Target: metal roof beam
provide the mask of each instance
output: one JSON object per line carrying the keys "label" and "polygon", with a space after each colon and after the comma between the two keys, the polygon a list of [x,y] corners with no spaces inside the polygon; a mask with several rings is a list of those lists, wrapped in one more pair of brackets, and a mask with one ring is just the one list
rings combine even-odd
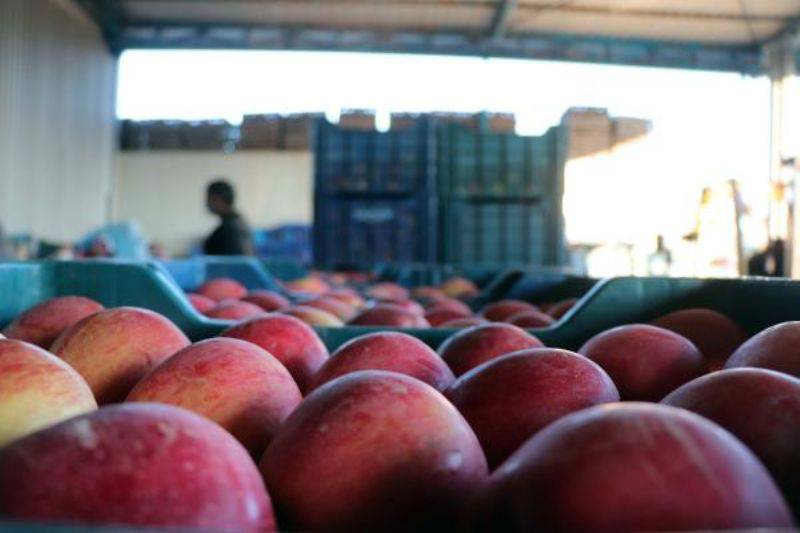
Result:
{"label": "metal roof beam", "polygon": [[512,13],[517,6],[519,0],[498,0],[491,24],[488,32],[489,38],[494,39],[502,37],[507,29],[508,21]]}
{"label": "metal roof beam", "polygon": [[122,19],[122,14],[119,6],[117,0],[75,0],[78,5],[86,11],[91,18],[98,26],[105,42],[113,55],[118,55],[122,50],[118,44],[118,38],[121,31]]}
{"label": "metal roof beam", "polygon": [[761,74],[760,48],[756,46],[719,46],[559,35],[525,34],[487,39],[475,35],[455,32],[380,31],[357,29],[345,30],[257,25],[201,24],[186,22],[157,24],[131,23],[123,27],[117,45],[126,48],[152,48],[298,50],[430,54],[568,61],[736,72],[748,74]]}

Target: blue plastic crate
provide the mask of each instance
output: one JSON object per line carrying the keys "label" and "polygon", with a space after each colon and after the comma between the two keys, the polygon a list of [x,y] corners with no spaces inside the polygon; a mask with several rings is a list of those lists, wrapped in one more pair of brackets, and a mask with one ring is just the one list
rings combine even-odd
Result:
{"label": "blue plastic crate", "polygon": [[364,269],[381,263],[418,262],[435,262],[437,254],[437,201],[435,197],[420,195],[407,198],[388,198],[380,199],[331,197],[317,194],[315,201],[314,252],[315,264],[330,268],[354,267]]}
{"label": "blue plastic crate", "polygon": [[422,117],[413,127],[385,132],[341,128],[322,119],[315,125],[315,191],[321,194],[350,194],[357,193],[380,194],[407,194],[435,190],[436,154],[436,134],[433,121],[430,117]]}
{"label": "blue plastic crate", "polygon": [[237,281],[249,289],[266,289],[280,291],[281,287],[264,267],[258,259],[251,257],[238,256],[234,257],[216,256],[199,256],[186,259],[157,261],[157,264],[167,272],[181,289],[188,292],[194,291],[207,280],[219,277],[227,277]]}

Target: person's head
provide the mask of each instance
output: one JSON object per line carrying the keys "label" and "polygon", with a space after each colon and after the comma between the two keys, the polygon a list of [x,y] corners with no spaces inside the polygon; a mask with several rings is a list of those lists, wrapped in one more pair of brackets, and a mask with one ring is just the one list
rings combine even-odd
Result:
{"label": "person's head", "polygon": [[206,205],[210,212],[219,215],[227,214],[233,211],[235,199],[235,192],[233,186],[225,180],[216,180],[208,185],[206,196]]}

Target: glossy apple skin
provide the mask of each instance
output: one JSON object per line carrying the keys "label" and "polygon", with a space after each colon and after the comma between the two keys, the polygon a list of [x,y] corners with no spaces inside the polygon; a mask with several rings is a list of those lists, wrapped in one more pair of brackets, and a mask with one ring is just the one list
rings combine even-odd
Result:
{"label": "glossy apple skin", "polygon": [[748,340],[737,349],[725,363],[725,368],[750,367],[765,368],[785,373],[800,378],[800,321],[781,323],[765,329]]}
{"label": "glossy apple skin", "polygon": [[188,338],[168,319],[152,311],[133,307],[119,307],[98,312],[86,318],[64,331],[53,344],[51,351],[77,370],[89,385],[100,405],[122,401],[138,381],[148,372],[179,350],[190,344]]}
{"label": "glossy apple skin", "polygon": [[365,294],[369,297],[377,300],[400,301],[407,300],[410,295],[408,290],[397,284],[390,282],[384,282],[373,285],[367,289]]}
{"label": "glossy apple skin", "polygon": [[341,327],[345,325],[343,321],[334,315],[322,309],[317,308],[304,305],[296,305],[284,310],[280,313],[295,317],[301,320],[307,324],[314,327]]}
{"label": "glossy apple skin", "polygon": [[716,530],[765,527],[791,527],[792,521],[787,506],[765,468],[739,440],[712,422],[688,411],[650,403],[627,402],[598,406],[575,412],[552,423],[531,438],[495,471],[475,510],[473,530],[524,531],[653,531]]}
{"label": "glossy apple skin", "polygon": [[458,319],[467,318],[472,316],[471,312],[465,312],[447,307],[434,306],[425,313],[425,319],[429,322],[432,327],[438,327],[447,322]]}
{"label": "glossy apple skin", "polygon": [[235,325],[222,332],[220,336],[240,339],[254,343],[274,356],[286,367],[302,392],[306,391],[314,375],[329,356],[329,352],[316,332],[307,324],[295,317],[278,313],[274,313],[261,317],[257,317]]}
{"label": "glossy apple skin", "polygon": [[3,334],[8,338],[28,342],[48,350],[57,337],[66,329],[88,316],[104,309],[101,304],[91,299],[79,296],[64,296],[47,300],[27,310],[20,315],[3,330]]}
{"label": "glossy apple skin", "polygon": [[97,404],[89,386],[79,374],[62,360],[34,345],[21,341],[0,339],[0,447],[18,438],[71,417],[97,409]]}
{"label": "glossy apple skin", "polygon": [[276,434],[281,424],[302,399],[300,391],[286,368],[273,356],[255,344],[233,338],[216,338],[199,342],[184,348],[144,377],[129,394],[127,402],[156,402],[179,406],[206,417],[226,429],[242,443],[254,457],[259,457]]}
{"label": "glossy apple skin", "polygon": [[464,506],[488,476],[487,465],[475,435],[455,408],[436,390],[420,381],[401,374],[379,371],[360,371],[335,379],[311,393],[290,417],[261,460],[260,465],[284,528],[292,530],[391,531],[437,530],[452,527]]}
{"label": "glossy apple skin", "polygon": [[345,323],[350,320],[357,314],[357,310],[351,305],[333,297],[327,296],[324,296],[301,303],[303,306],[314,307],[327,312],[335,316]]}
{"label": "glossy apple skin", "polygon": [[195,293],[188,293],[187,298],[194,309],[200,313],[205,314],[212,309],[217,306],[217,302],[205,296]]}
{"label": "glossy apple skin", "polygon": [[0,449],[0,513],[5,519],[83,525],[114,525],[190,528],[252,532],[273,531],[275,526],[270,500],[258,471],[244,448],[230,435],[214,423],[183,409],[161,404],[119,404],[71,419],[28,436]]}
{"label": "glossy apple skin", "polygon": [[731,319],[723,314],[710,309],[697,308],[676,311],[663,316],[652,322],[653,325],[676,332],[692,341],[702,353],[710,370],[720,370],[734,351],[746,341],[748,337],[744,329]]}
{"label": "glossy apple skin", "polygon": [[572,308],[576,306],[579,301],[578,298],[569,298],[555,303],[548,308],[547,312],[554,320],[558,320],[569,312]]}
{"label": "glossy apple skin", "polygon": [[599,404],[619,401],[619,394],[612,380],[599,366],[582,356],[565,350],[549,348],[535,348],[511,353],[492,360],[464,374],[446,391],[446,395],[466,419],[475,432],[486,454],[490,467],[495,468],[530,437],[552,422],[572,412]]}
{"label": "glossy apple skin", "polygon": [[459,312],[466,316],[470,316],[474,315],[471,308],[465,303],[459,300],[448,297],[447,298],[436,301],[427,306],[427,310],[440,309],[448,309]]}
{"label": "glossy apple skin", "polygon": [[412,289],[411,294],[416,300],[432,303],[441,300],[449,299],[450,297],[445,294],[444,291],[439,288],[430,286],[420,286]]}
{"label": "glossy apple skin", "polygon": [[737,368],[712,373],[689,382],[671,393],[661,403],[690,410],[718,424],[730,432],[750,448],[768,469],[780,487],[796,516],[800,516],[800,415],[800,380],[786,374],[761,368]]}
{"label": "glossy apple skin", "polygon": [[218,302],[223,300],[230,299],[238,300],[244,298],[247,294],[247,289],[240,283],[235,280],[228,278],[215,278],[209,280],[204,283],[197,289],[196,293],[200,294]]}
{"label": "glossy apple skin", "polygon": [[506,322],[524,328],[543,328],[548,327],[555,322],[553,318],[543,312],[535,310],[528,310],[512,315],[506,319]]}
{"label": "glossy apple skin", "polygon": [[438,352],[457,377],[480,365],[499,356],[524,349],[545,347],[539,339],[516,326],[500,323],[492,323],[469,328],[458,332],[446,339],[439,348]]}
{"label": "glossy apple skin", "polygon": [[536,306],[530,303],[518,300],[502,300],[488,305],[481,311],[481,316],[492,322],[502,322],[513,315],[523,311],[538,310]]}
{"label": "glossy apple skin", "polygon": [[286,297],[276,292],[268,290],[255,290],[247,292],[249,293],[240,300],[257,305],[267,312],[271,312],[281,310],[289,307],[291,303]]}
{"label": "glossy apple skin", "polygon": [[409,312],[421,317],[425,317],[424,316],[426,312],[424,307],[418,302],[410,299],[404,300],[382,301],[377,302],[379,303],[384,303],[396,306]]}
{"label": "glossy apple skin", "polygon": [[364,300],[355,290],[347,288],[339,288],[337,289],[333,289],[324,294],[325,296],[339,300],[352,306],[353,308],[358,309],[362,308],[365,304]]}
{"label": "glossy apple skin", "polygon": [[701,375],[705,369],[703,356],[692,342],[674,332],[653,326],[640,324],[634,324],[612,328],[593,337],[580,348],[579,353],[594,361],[610,375],[617,387],[623,400],[636,401],[659,401],[679,386]]}
{"label": "glossy apple skin", "polygon": [[382,370],[396,372],[410,376],[420,380],[440,391],[451,385],[454,380],[453,373],[436,352],[417,338],[401,332],[379,332],[358,337],[349,341],[337,349],[315,375],[312,390],[340,376],[360,370]]}
{"label": "glossy apple skin", "polygon": [[481,325],[489,324],[490,323],[481,317],[467,317],[463,318],[458,318],[445,322],[438,327],[445,329],[457,329],[468,328]]}
{"label": "glossy apple skin", "polygon": [[479,294],[479,289],[473,282],[465,278],[456,276],[448,279],[442,284],[441,288],[448,296],[456,298],[465,298],[474,296]]}
{"label": "glossy apple skin", "polygon": [[266,313],[262,308],[257,305],[243,301],[233,300],[223,300],[217,304],[214,308],[207,312],[206,317],[225,320],[241,320],[255,316],[262,315]]}
{"label": "glossy apple skin", "polygon": [[395,305],[382,303],[364,309],[349,322],[349,325],[360,326],[381,326],[411,328],[426,328],[430,326],[424,318],[416,314]]}

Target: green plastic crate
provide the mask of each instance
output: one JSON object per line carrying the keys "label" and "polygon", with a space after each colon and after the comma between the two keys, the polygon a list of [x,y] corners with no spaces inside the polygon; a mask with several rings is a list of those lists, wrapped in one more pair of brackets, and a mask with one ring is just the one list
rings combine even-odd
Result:
{"label": "green plastic crate", "polygon": [[556,140],[556,129],[552,129],[541,136],[520,136],[513,133],[494,133],[483,127],[475,129],[459,124],[444,124],[439,127],[437,156],[439,191],[441,196],[495,196],[532,197],[549,196],[553,192],[559,163]]}
{"label": "green plastic crate", "polygon": [[[574,350],[593,335],[611,327],[628,323],[648,322],[667,312],[688,307],[707,307],[722,312],[737,321],[751,334],[778,322],[800,319],[800,282],[784,279],[749,278],[745,279],[630,278],[601,280],[557,323],[547,328],[532,330],[545,344]],[[81,295],[93,298],[109,307],[125,305],[139,306],[159,312],[174,322],[193,340],[215,336],[232,322],[205,318],[193,309],[173,281],[159,268],[152,264],[118,261],[71,261],[65,262],[0,263],[0,326],[4,325],[26,309],[49,298],[62,295]],[[330,350],[357,336],[390,328],[344,327],[340,328],[317,328],[318,332]],[[435,348],[456,330],[434,329],[405,329]]]}
{"label": "green plastic crate", "polygon": [[527,301],[536,304],[553,303],[570,298],[580,298],[586,294],[598,283],[598,279],[574,275],[570,269],[555,267],[540,267],[534,268],[525,267],[506,269],[495,275],[482,291],[480,296],[474,299],[472,303],[474,308],[480,308],[491,302],[503,299],[515,299]]}
{"label": "green plastic crate", "polygon": [[[743,279],[636,278],[626,277],[599,281],[563,318],[551,327],[530,330],[548,346],[577,350],[589,338],[607,329],[624,324],[648,322],[668,312],[691,307],[707,307],[728,315],[753,334],[775,323],[792,320],[800,320],[800,282],[784,279],[753,278]],[[345,328],[321,330],[322,338],[331,350],[353,337],[386,328]],[[404,330],[436,348],[455,331],[439,329]]]}
{"label": "green plastic crate", "polygon": [[0,263],[0,326],[10,322],[17,315],[36,304],[56,296],[79,295],[95,299],[107,307],[126,306],[136,306],[153,310],[169,318],[192,339],[196,340],[212,336],[229,324],[225,321],[207,319],[193,309],[181,290],[161,267],[148,263],[104,260],[58,262],[46,261]]}

